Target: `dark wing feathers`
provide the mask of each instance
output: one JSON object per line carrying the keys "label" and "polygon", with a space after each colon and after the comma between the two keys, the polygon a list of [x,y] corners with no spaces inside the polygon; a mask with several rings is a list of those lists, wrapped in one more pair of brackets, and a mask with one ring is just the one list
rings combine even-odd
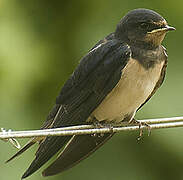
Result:
{"label": "dark wing feathers", "polygon": [[[86,122],[86,120],[92,112],[102,101],[105,97],[115,86],[118,82],[121,76],[121,71],[126,64],[131,54],[131,50],[127,45],[123,44],[116,40],[110,40],[106,42],[93,49],[83,58],[73,74],[65,84],[61,91],[61,92],[56,101],[56,103],[60,105],[55,114],[55,108],[53,114],[55,115],[54,119],[52,123],[52,127],[60,127],[81,124]],[[35,158],[28,169],[21,178],[24,178],[30,175],[38,169],[45,163],[67,143],[71,137],[47,137],[40,145]]]}
{"label": "dark wing feathers", "polygon": [[19,150],[18,152],[17,152],[4,163],[6,163],[10,162],[10,161],[19,156],[33,145],[37,142],[33,140],[35,139],[32,140],[27,143],[20,149]]}
{"label": "dark wing feathers", "polygon": [[89,135],[84,135],[74,136],[58,157],[50,166],[43,171],[43,176],[49,176],[54,175],[70,168],[74,166],[80,162],[82,160],[86,158],[94,152],[100,147],[108,140],[113,136],[113,133],[109,133],[111,134],[105,134],[102,136],[95,135],[97,136]]}
{"label": "dark wing feathers", "polygon": [[90,51],[86,56],[84,56],[80,63],[71,76],[68,80],[64,85],[61,91],[59,96],[57,98],[56,103],[59,104],[64,104],[68,103],[69,104],[71,99],[73,98],[73,95],[76,96],[73,92],[77,92],[87,87],[87,90],[91,90],[93,84],[95,83],[98,71],[100,71],[106,74],[105,69],[102,69],[101,65],[105,59],[106,54],[107,55],[117,47],[119,47],[120,44],[116,42],[118,41],[112,40],[102,44],[101,44],[95,48]]}
{"label": "dark wing feathers", "polygon": [[[5,163],[7,163],[14,159],[15,158],[19,156],[33,145],[37,142],[39,141],[40,144],[42,142],[41,138],[34,138],[32,139],[27,143],[16,153],[8,159]],[[56,104],[52,109],[52,110],[47,117],[46,121],[45,121],[41,127],[41,129],[46,129],[50,128],[53,122],[53,120],[55,116],[56,115],[58,110],[60,106],[61,105]]]}
{"label": "dark wing feathers", "polygon": [[57,113],[61,105],[59,104],[55,104],[52,109],[49,113],[45,121],[41,127],[41,129],[46,129],[50,128]]}

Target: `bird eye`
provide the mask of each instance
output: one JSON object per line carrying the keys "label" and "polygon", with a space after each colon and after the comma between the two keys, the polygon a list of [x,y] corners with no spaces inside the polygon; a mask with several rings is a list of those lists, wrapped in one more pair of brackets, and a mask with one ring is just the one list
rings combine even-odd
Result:
{"label": "bird eye", "polygon": [[149,25],[150,24],[145,23],[141,23],[140,26],[141,29],[148,29]]}

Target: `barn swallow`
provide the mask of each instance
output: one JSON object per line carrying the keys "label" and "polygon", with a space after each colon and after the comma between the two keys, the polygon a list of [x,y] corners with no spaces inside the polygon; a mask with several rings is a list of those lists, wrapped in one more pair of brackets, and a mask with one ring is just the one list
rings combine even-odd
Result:
{"label": "barn swallow", "polygon": [[[73,73],[63,86],[59,95],[56,100],[56,104],[51,111],[41,129],[62,127],[92,123],[97,120],[99,122],[105,121],[110,124],[112,122],[117,123],[123,121],[131,122],[134,117],[136,112],[154,95],[156,91],[161,85],[164,79],[167,65],[167,54],[166,50],[161,44],[167,32],[176,29],[168,25],[166,20],[159,14],[151,10],[145,9],[136,9],[129,12],[121,19],[114,32],[110,34],[96,44],[81,60],[79,64]],[[42,172],[43,176],[49,176],[54,175],[70,168],[77,164],[82,160],[86,158],[112,137],[114,133],[109,133],[102,136],[85,135],[56,137],[35,138],[30,141],[19,151],[12,157],[7,162],[11,160],[22,153],[35,143],[39,141],[39,147],[35,155],[35,158],[29,167],[23,175],[22,179],[28,177],[36,171],[61,149],[63,149],[54,162]]]}

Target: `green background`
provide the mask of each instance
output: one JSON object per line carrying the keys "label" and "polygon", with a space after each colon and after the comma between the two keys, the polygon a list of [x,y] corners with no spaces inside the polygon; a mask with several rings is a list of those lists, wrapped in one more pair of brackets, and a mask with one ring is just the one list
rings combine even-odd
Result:
{"label": "green background", "polygon": [[[179,116],[183,116],[183,107],[182,96],[183,86],[182,81],[183,73],[182,69],[183,61],[181,56],[182,52],[183,30],[182,12],[183,1],[179,0],[156,0],[152,1],[138,0],[127,0],[129,1],[115,0],[111,1],[107,0],[75,0],[63,1],[38,0],[26,1],[14,0],[4,1],[0,1],[0,127],[16,130],[25,130],[38,129],[44,121],[49,111],[52,107],[61,88],[80,60],[96,42],[114,30],[121,17],[125,15],[129,10],[141,7],[153,9],[158,12],[166,18],[170,25],[176,27],[176,32],[169,33],[162,44],[168,49],[169,59],[168,70],[165,83],[152,99],[136,116],[137,119]],[[123,179],[136,180],[162,180],[183,179],[183,172],[182,168],[183,164],[183,144],[182,140],[183,132],[182,128],[154,130],[149,138],[145,132],[144,138],[138,143],[136,139],[139,132],[120,132],[94,154],[74,168],[56,176],[46,178],[52,180],[72,180],[70,179],[89,180],[97,179],[104,180],[119,180]],[[37,147],[34,147],[17,159],[8,164],[3,164],[16,150],[10,144],[0,141],[0,180],[15,180],[19,179],[32,160]],[[28,179],[37,180],[43,179],[40,173],[43,168]],[[23,145],[27,140],[19,140]]]}

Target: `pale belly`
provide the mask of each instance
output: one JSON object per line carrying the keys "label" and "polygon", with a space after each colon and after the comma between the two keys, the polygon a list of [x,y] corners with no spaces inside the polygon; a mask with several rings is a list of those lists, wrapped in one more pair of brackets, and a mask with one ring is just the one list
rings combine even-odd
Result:
{"label": "pale belly", "polygon": [[157,64],[153,67],[147,70],[141,65],[140,65],[138,61],[133,59],[130,59],[128,63],[124,69],[123,70],[121,79],[115,87],[106,97],[98,107],[96,108],[92,114],[97,120],[102,121],[104,120],[109,121],[113,121],[118,122],[122,121],[125,117],[130,116],[130,119],[134,117],[136,111],[140,105],[144,103],[153,90],[156,84],[159,79],[164,62],[161,62]]}

